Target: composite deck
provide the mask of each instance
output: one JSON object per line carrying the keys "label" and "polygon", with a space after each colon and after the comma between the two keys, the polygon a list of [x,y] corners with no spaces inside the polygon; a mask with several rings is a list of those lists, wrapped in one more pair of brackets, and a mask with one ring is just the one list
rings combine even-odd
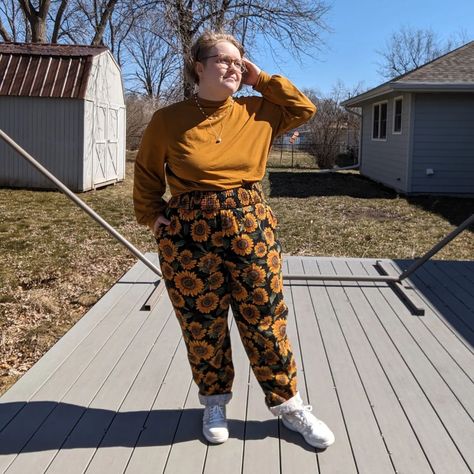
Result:
{"label": "composite deck", "polygon": [[[474,262],[434,261],[421,268],[411,280],[414,299],[427,310],[424,316],[413,316],[397,296],[385,283],[296,282],[285,284],[284,291],[290,309],[288,330],[299,366],[299,387],[303,397],[336,433],[336,443],[325,451],[317,452],[304,444],[299,436],[285,429],[265,408],[262,394],[250,369],[233,324],[231,331],[236,372],[233,400],[228,407],[231,440],[220,446],[208,446],[199,431],[202,414],[177,323],[165,291],[151,311],[141,310],[156,281],[154,275],[141,262],[132,267],[88,313],[0,399],[0,473],[153,473],[295,473],[348,474],[423,473],[458,474],[471,472],[474,467],[474,358]],[[285,272],[315,274],[376,274],[375,260],[308,257],[285,257]],[[397,271],[411,263],[383,260]]]}

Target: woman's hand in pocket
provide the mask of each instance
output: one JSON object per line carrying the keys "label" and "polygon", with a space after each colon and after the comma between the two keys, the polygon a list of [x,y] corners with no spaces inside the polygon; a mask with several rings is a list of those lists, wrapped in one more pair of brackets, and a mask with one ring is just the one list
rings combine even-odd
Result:
{"label": "woman's hand in pocket", "polygon": [[170,224],[170,220],[169,220],[162,214],[160,214],[157,218],[153,227],[153,231],[154,235],[157,235],[159,227],[162,225],[168,225]]}

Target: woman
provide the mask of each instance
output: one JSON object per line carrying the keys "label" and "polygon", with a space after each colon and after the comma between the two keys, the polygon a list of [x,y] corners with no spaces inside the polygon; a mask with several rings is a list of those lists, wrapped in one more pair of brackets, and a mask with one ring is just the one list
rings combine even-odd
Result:
{"label": "woman", "polygon": [[[285,426],[302,434],[307,442],[314,447],[325,448],[334,442],[334,436],[327,426],[311,414],[311,407],[303,405],[296,384],[296,365],[286,331],[287,308],[282,293],[281,247],[275,236],[276,218],[263,197],[260,181],[264,176],[268,153],[275,137],[304,123],[315,113],[315,106],[284,77],[270,76],[244,57],[243,47],[233,36],[207,31],[192,45],[192,57],[187,67],[190,76],[198,86],[198,92],[191,98],[158,110],[145,131],[135,164],[134,203],[138,222],[149,226],[157,239],[161,267],[167,290],[183,332],[194,381],[198,385],[200,402],[204,405],[203,434],[210,443],[222,443],[229,438],[224,406],[230,401],[234,373],[227,319],[230,305],[254,373],[265,394],[265,402],[273,414],[280,415]],[[231,97],[244,84],[252,87],[264,97]],[[165,176],[173,196],[168,203],[162,199],[166,185]]]}

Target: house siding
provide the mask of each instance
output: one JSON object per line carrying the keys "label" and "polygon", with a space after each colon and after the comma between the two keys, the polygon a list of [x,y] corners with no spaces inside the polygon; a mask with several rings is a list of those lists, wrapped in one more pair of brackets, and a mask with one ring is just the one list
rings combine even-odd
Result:
{"label": "house siding", "polygon": [[[362,152],[360,173],[372,179],[402,192],[407,192],[407,173],[410,127],[410,93],[391,94],[364,105],[363,110]],[[372,140],[373,117],[373,105],[387,100],[387,135],[386,140]],[[394,100],[399,97],[403,97],[402,116],[402,134],[393,134],[393,122]]]}
{"label": "house siding", "polygon": [[[410,192],[415,193],[446,194],[474,194],[474,94],[464,93],[456,93],[444,94],[427,93],[415,95],[415,116],[412,159],[411,168],[412,175]],[[432,169],[435,173],[427,176],[427,169]]]}
{"label": "house siding", "polygon": [[[0,127],[14,140],[61,181],[74,191],[82,191],[83,123],[83,107],[82,100],[26,97],[17,97],[1,96],[0,101]],[[12,187],[44,188],[51,189],[54,185],[21,156],[2,140],[0,140],[0,185]]]}

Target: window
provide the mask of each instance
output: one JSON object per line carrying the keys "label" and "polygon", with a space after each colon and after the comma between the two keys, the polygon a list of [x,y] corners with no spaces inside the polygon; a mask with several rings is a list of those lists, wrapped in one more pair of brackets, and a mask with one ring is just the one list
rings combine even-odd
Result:
{"label": "window", "polygon": [[382,102],[384,103],[375,104],[373,108],[373,139],[386,139],[387,123],[387,102]]}
{"label": "window", "polygon": [[393,129],[393,133],[401,133],[402,131],[402,98],[396,98],[394,102],[394,112]]}

